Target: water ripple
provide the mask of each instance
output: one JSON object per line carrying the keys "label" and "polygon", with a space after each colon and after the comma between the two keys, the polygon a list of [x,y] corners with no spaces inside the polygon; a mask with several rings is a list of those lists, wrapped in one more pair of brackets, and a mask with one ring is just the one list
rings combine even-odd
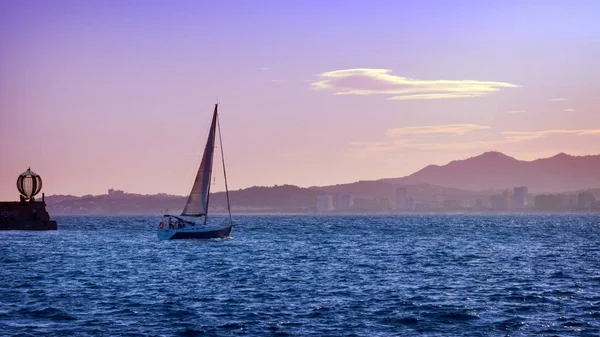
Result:
{"label": "water ripple", "polygon": [[239,216],[231,240],[158,242],[154,232],[157,219],[146,217],[59,217],[59,232],[0,232],[0,335],[45,336],[232,336],[243,335],[306,336],[506,336],[595,336],[600,335],[600,217],[580,215],[525,216]]}

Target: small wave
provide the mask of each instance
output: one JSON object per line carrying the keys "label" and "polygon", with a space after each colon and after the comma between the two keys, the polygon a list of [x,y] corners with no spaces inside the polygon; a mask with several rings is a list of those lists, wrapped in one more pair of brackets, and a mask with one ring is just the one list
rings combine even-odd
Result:
{"label": "small wave", "polygon": [[282,326],[300,326],[303,324],[299,322],[279,322],[278,324]]}
{"label": "small wave", "polygon": [[532,306],[526,305],[522,305],[524,306],[518,306],[505,310],[505,312],[511,314],[523,312],[530,312],[535,310],[536,308]]}
{"label": "small wave", "polygon": [[[15,286],[16,289],[26,289],[30,289],[34,287],[34,285],[30,283],[23,283]],[[28,291],[28,293],[33,291],[29,290]]]}
{"label": "small wave", "polygon": [[264,328],[268,331],[269,331],[269,334],[275,336],[290,336],[291,334],[287,332],[281,330],[281,326],[278,324],[270,324]]}
{"label": "small wave", "polygon": [[548,328],[550,329],[546,329],[539,331],[540,333],[549,334],[554,334],[559,332],[559,331],[554,329]]}
{"label": "small wave", "polygon": [[137,312],[132,309],[128,308],[124,308],[117,311],[119,314],[130,315],[135,315]]}
{"label": "small wave", "polygon": [[580,327],[585,326],[588,324],[581,322],[572,321],[568,321],[564,323],[562,323],[563,328],[564,327]]}
{"label": "small wave", "polygon": [[511,331],[516,330],[526,325],[525,320],[526,322],[526,319],[522,317],[514,317],[498,322],[497,322],[492,325],[495,329],[502,331]]}
{"label": "small wave", "polygon": [[39,310],[35,310],[23,309],[19,310],[20,314],[33,318],[42,318],[54,320],[59,321],[65,321],[76,320],[77,318],[69,314],[62,310],[53,307],[49,307]]}
{"label": "small wave", "polygon": [[[430,311],[427,315],[434,320],[439,321],[446,323],[465,322],[465,321],[476,320],[480,317],[471,309],[445,309],[439,310],[434,311]],[[438,313],[437,311],[443,311]]]}
{"label": "small wave", "polygon": [[418,318],[410,316],[406,317],[387,317],[383,319],[384,323],[385,323],[396,326],[407,325],[414,325],[419,323],[420,321]]}
{"label": "small wave", "polygon": [[307,314],[306,313],[306,317],[310,318],[314,318],[320,316],[323,312],[328,310],[328,308],[326,307],[318,306],[314,308]]}
{"label": "small wave", "polygon": [[247,325],[244,323],[239,322],[235,322],[233,323],[228,323],[221,325],[217,326],[218,328],[231,329],[240,329],[245,327]]}
{"label": "small wave", "polygon": [[217,300],[213,297],[197,297],[190,299],[195,302],[213,302]]}
{"label": "small wave", "polygon": [[456,312],[454,313],[450,313],[442,314],[438,316],[440,319],[454,321],[463,321],[479,319],[479,316],[475,314],[467,313]]}
{"label": "small wave", "polygon": [[166,312],[166,316],[172,318],[179,318],[179,319],[191,317],[195,317],[196,313],[188,309],[167,309]]}
{"label": "small wave", "polygon": [[185,330],[178,333],[179,336],[186,337],[193,337],[202,335],[206,334],[204,330],[186,329]]}
{"label": "small wave", "polygon": [[559,272],[556,272],[551,275],[550,274],[550,278],[559,279],[565,278],[569,278],[571,277],[567,274],[561,271],[557,271]]}
{"label": "small wave", "polygon": [[549,292],[544,293],[544,295],[549,295],[563,297],[567,296],[571,296],[575,295],[575,292],[571,291],[564,290],[560,290],[556,289],[558,290],[553,290]]}
{"label": "small wave", "polygon": [[522,302],[528,302],[537,303],[546,302],[549,300],[548,299],[541,296],[531,294],[527,295],[513,294],[511,295],[505,296],[505,299],[509,301]]}

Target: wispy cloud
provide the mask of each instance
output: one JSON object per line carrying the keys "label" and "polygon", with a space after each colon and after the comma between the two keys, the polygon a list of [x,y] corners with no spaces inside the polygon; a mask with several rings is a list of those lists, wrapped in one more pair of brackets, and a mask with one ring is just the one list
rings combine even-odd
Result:
{"label": "wispy cloud", "polygon": [[[560,135],[583,136],[600,136],[600,129],[585,129],[573,130],[553,129],[555,130],[531,131],[504,131],[496,135],[497,139],[482,140],[478,141],[460,142],[449,141],[443,142],[424,142],[424,139],[418,136],[424,133],[410,133],[414,136],[411,138],[393,139],[389,141],[377,142],[350,142],[350,148],[348,154],[355,157],[362,158],[383,153],[387,155],[392,154],[397,151],[408,150],[416,150],[420,151],[433,150],[460,150],[489,149],[508,144],[520,143],[520,142]],[[389,136],[389,129],[387,135]]]}
{"label": "wispy cloud", "polygon": [[547,100],[549,101],[565,101],[569,99],[566,98],[554,98],[552,99]]}
{"label": "wispy cloud", "polygon": [[394,152],[406,150],[426,151],[437,150],[467,150],[493,147],[499,143],[499,141],[487,141],[457,142],[430,143],[407,141],[394,141],[387,142],[350,142],[350,148],[347,154],[352,157],[359,158],[365,158],[379,154],[392,155]]}
{"label": "wispy cloud", "polygon": [[263,67],[261,68],[260,69],[260,70],[265,71],[271,70],[271,68],[267,67]]}
{"label": "wispy cloud", "polygon": [[387,130],[386,135],[391,137],[403,135],[412,135],[435,134],[454,134],[461,135],[471,131],[489,129],[489,127],[480,125],[472,124],[451,124],[447,125],[425,126],[418,126],[398,128],[391,129]]}
{"label": "wispy cloud", "polygon": [[269,81],[273,82],[282,83],[280,82],[285,82],[285,80],[277,79],[272,79]]}
{"label": "wispy cloud", "polygon": [[576,111],[576,109],[570,108],[563,110],[566,112],[572,112]]}
{"label": "wispy cloud", "polygon": [[405,95],[395,96],[388,99],[393,100],[414,100],[435,99],[459,98],[468,98],[479,97],[485,95],[484,93],[478,93],[472,92],[470,93],[442,93],[420,94]]}
{"label": "wispy cloud", "polygon": [[521,141],[544,138],[549,136],[556,135],[573,135],[577,136],[590,135],[600,135],[600,129],[588,129],[572,130],[568,130],[554,129],[556,130],[532,131],[528,132],[518,131],[507,131],[500,133],[508,140],[517,141]]}
{"label": "wispy cloud", "polygon": [[365,95],[382,94],[389,95],[388,99],[396,100],[463,98],[484,96],[504,88],[514,88],[519,86],[514,84],[503,82],[468,80],[417,80],[391,74],[391,70],[382,69],[358,68],[326,72],[319,75],[322,80],[310,84],[314,90],[325,90],[330,91],[337,95]]}
{"label": "wispy cloud", "polygon": [[524,113],[527,111],[525,110],[515,110],[511,111],[508,111],[509,114]]}

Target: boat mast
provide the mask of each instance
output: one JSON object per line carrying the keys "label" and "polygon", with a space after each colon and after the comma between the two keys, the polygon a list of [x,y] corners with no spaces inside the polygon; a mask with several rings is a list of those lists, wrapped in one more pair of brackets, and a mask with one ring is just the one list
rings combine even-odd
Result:
{"label": "boat mast", "polygon": [[217,114],[217,125],[219,136],[220,147],[221,153],[222,162],[224,177],[225,186],[226,192],[227,206],[229,217],[229,221],[231,225],[232,222],[231,214],[230,201],[228,191],[227,181],[225,165],[224,158],[222,141],[219,118]]}

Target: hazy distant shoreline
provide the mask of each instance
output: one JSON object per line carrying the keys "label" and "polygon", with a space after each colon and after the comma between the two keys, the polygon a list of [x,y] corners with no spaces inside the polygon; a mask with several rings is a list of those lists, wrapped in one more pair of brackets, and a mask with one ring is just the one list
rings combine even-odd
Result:
{"label": "hazy distant shoreline", "polygon": [[[231,216],[324,216],[322,217],[331,216],[412,216],[435,215],[514,215],[595,215],[600,214],[600,210],[562,211],[544,212],[535,210],[529,211],[466,211],[460,212],[456,211],[418,212],[346,212],[314,213],[297,213],[275,212],[234,212]],[[87,216],[110,217],[132,216],[155,217],[162,217],[164,214],[132,213],[124,213],[120,214],[112,213],[81,213],[63,214],[57,213],[52,216],[69,217]],[[208,216],[227,216],[227,213],[213,213]],[[173,213],[174,216],[180,213]]]}

